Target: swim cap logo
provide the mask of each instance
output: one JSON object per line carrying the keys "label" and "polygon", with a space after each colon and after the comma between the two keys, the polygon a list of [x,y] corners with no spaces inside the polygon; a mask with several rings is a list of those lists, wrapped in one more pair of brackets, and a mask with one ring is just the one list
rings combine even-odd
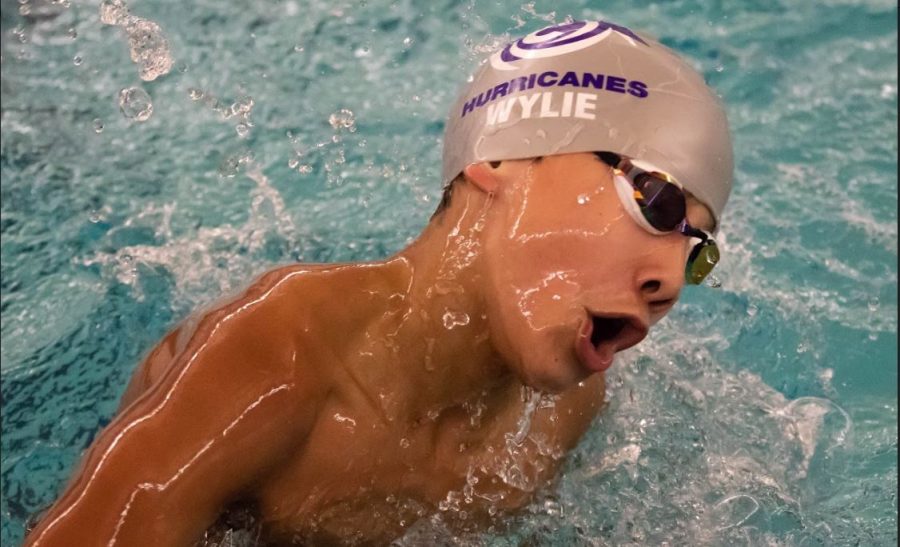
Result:
{"label": "swim cap logo", "polygon": [[532,59],[552,57],[586,48],[599,42],[616,33],[626,37],[633,42],[636,41],[648,46],[645,41],[628,28],[603,21],[576,21],[544,28],[507,45],[504,49],[491,56],[490,60],[493,68],[500,70],[514,70],[518,68],[513,63],[522,59]]}

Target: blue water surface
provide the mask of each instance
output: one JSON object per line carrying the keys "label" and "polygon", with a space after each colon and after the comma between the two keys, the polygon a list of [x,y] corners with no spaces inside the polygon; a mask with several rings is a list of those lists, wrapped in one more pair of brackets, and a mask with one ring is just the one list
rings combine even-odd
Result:
{"label": "blue water surface", "polygon": [[102,24],[97,1],[2,0],[2,209],[2,468],[2,544],[20,544],[27,516],[53,500],[97,431],[109,421],[128,379],[144,353],[187,314],[280,262],[374,260],[397,252],[423,229],[440,195],[440,148],[445,115],[460,85],[484,55],[514,37],[567,18],[604,18],[650,34],[687,57],[722,96],[734,133],[737,181],[720,231],[723,259],[710,286],[686,290],[681,303],[641,346],[625,352],[608,375],[610,404],[568,461],[557,488],[541,495],[503,535],[455,537],[424,520],[402,541],[500,545],[897,545],[897,4],[892,0],[608,1],[571,0],[518,2],[376,0],[215,2],[132,1],[130,13],[157,24],[168,45],[173,67],[154,81],[142,81],[123,28]]}

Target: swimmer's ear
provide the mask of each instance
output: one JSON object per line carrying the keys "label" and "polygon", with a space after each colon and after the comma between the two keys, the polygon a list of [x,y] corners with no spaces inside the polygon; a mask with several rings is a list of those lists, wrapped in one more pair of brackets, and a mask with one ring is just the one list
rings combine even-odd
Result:
{"label": "swimmer's ear", "polygon": [[482,191],[492,194],[496,192],[502,184],[523,177],[535,160],[531,159],[511,160],[483,162],[469,165],[464,170],[465,177]]}
{"label": "swimmer's ear", "polygon": [[500,184],[500,178],[498,170],[503,163],[499,161],[485,162],[470,164],[464,169],[464,173],[467,179],[482,191],[491,194],[496,192]]}

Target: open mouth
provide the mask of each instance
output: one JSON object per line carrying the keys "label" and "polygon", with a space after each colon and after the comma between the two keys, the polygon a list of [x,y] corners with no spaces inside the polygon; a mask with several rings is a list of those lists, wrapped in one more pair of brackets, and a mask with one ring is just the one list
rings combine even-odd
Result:
{"label": "open mouth", "polygon": [[606,370],[612,363],[615,353],[633,346],[641,341],[647,335],[648,327],[635,316],[614,314],[595,314],[588,311],[588,317],[576,342],[576,351],[584,366],[591,370],[598,371]]}
{"label": "open mouth", "polygon": [[592,320],[593,326],[591,336],[591,343],[595,348],[602,342],[615,339],[627,325],[627,320],[620,317],[606,317],[592,316]]}

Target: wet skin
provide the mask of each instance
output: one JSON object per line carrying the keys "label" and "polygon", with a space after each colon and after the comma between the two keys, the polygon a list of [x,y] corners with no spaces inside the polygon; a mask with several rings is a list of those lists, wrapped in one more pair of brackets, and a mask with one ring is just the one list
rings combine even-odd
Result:
{"label": "wet skin", "polygon": [[[433,220],[416,242],[386,261],[361,264],[288,266],[266,273],[237,298],[199,314],[169,334],[140,365],[124,395],[120,410],[87,451],[66,490],[27,538],[25,545],[192,545],[230,503],[244,500],[256,507],[264,539],[278,543],[387,543],[418,519],[442,511],[452,529],[479,529],[528,502],[534,492],[551,484],[566,453],[577,443],[603,404],[604,381],[598,365],[577,350],[589,330],[590,316],[623,318],[628,325],[597,352],[619,351],[635,343],[672,307],[682,287],[689,240],[679,234],[651,236],[626,215],[615,194],[610,169],[589,153],[470,166],[457,184],[449,208]],[[705,207],[690,199],[688,218],[693,225],[709,229],[712,219]],[[530,425],[522,421],[532,408]]]}

